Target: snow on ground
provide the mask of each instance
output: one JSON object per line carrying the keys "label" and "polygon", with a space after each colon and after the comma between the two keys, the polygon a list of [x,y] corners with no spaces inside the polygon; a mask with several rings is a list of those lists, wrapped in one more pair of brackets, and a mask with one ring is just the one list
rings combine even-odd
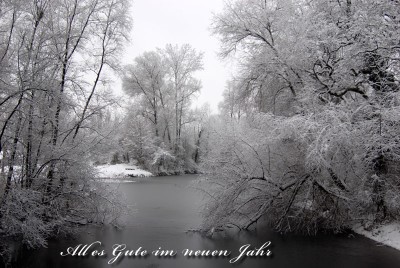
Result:
{"label": "snow on ground", "polygon": [[369,231],[364,229],[364,227],[360,225],[354,226],[353,231],[361,235],[362,235],[382,244],[392,247],[398,250],[400,250],[400,223],[392,222],[393,223],[384,224],[373,228]]}
{"label": "snow on ground", "polygon": [[104,178],[112,178],[133,177],[145,177],[154,176],[150,172],[143,170],[134,165],[130,164],[116,164],[114,165],[100,165],[95,167],[98,172],[98,173],[97,177]]}
{"label": "snow on ground", "polygon": [[135,180],[131,180],[127,179],[128,180],[120,179],[101,179],[101,182],[106,183],[119,183],[117,184],[124,183],[133,183],[137,182]]}

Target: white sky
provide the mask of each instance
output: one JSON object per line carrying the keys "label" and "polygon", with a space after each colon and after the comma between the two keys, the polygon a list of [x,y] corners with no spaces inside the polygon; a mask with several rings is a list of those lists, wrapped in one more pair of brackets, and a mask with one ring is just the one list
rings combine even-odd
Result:
{"label": "white sky", "polygon": [[216,37],[211,35],[209,29],[213,12],[217,13],[221,11],[223,6],[223,0],[133,0],[132,8],[133,27],[131,35],[131,44],[127,46],[123,63],[132,63],[134,58],[146,51],[150,51],[159,48],[164,48],[167,43],[182,45],[181,44],[188,43],[198,51],[204,52],[204,69],[196,76],[202,80],[202,87],[200,95],[194,104],[199,106],[205,102],[209,103],[213,112],[217,112],[218,103],[222,100],[222,93],[225,87],[225,83],[229,76],[229,66],[223,62],[216,56],[219,49],[219,43]]}

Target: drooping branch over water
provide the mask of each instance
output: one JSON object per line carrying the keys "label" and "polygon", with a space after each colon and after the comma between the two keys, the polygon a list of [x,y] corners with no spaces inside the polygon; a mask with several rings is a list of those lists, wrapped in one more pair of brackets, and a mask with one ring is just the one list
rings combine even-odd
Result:
{"label": "drooping branch over water", "polygon": [[353,226],[355,222],[376,223],[399,218],[399,206],[397,201],[400,195],[399,165],[400,147],[398,136],[400,132],[399,60],[400,6],[396,1],[274,1],[238,0],[228,2],[223,12],[215,16],[212,28],[222,45],[221,56],[235,56],[239,63],[238,70],[227,85],[221,107],[222,115],[211,124],[210,147],[203,168],[209,183],[214,183],[209,192],[213,197],[207,210],[205,228],[210,229],[232,224],[245,229],[255,226],[258,221],[265,221],[279,230],[312,233],[322,230],[340,231]]}

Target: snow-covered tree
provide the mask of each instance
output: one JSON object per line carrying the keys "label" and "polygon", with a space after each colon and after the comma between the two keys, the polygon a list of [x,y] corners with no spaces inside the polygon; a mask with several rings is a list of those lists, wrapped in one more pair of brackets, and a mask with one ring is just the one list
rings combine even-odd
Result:
{"label": "snow-covered tree", "polygon": [[[135,112],[128,114],[126,118],[127,122],[134,122],[138,117],[146,119],[147,123],[139,124],[147,128],[151,128],[153,133],[144,135],[150,139],[148,146],[153,148],[151,154],[144,157],[136,153],[132,156],[143,159],[142,165],[146,162],[146,167],[157,173],[176,173],[188,171],[192,172],[196,170],[194,162],[198,159],[199,151],[196,158],[196,144],[199,140],[193,141],[192,136],[192,124],[201,121],[200,112],[193,112],[191,108],[192,100],[200,90],[201,86],[200,81],[195,77],[195,73],[202,69],[202,59],[203,55],[187,44],[181,46],[168,44],[165,48],[150,52],[146,52],[136,58],[133,64],[126,67],[124,74],[124,91],[131,97]],[[142,128],[133,124],[126,133],[128,136],[139,131]],[[131,143],[130,147],[139,145],[131,138]],[[141,133],[138,137],[145,137]]]}
{"label": "snow-covered tree", "polygon": [[[57,232],[69,223],[83,216],[93,220],[95,213],[94,203],[99,201],[100,192],[93,191],[92,184],[93,172],[90,168],[90,152],[110,133],[104,128],[94,129],[102,112],[114,103],[104,72],[118,68],[118,54],[122,47],[129,25],[129,2],[124,0],[78,0],[64,1],[34,0],[30,1],[1,1],[0,6],[0,45],[0,151],[3,156],[1,160],[3,168],[0,173],[0,233],[21,236],[29,246],[45,245],[45,241],[52,232]],[[87,200],[87,206],[81,206]]]}
{"label": "snow-covered tree", "polygon": [[[214,18],[214,32],[222,39],[222,55],[235,53],[240,62],[239,70],[229,86],[222,106],[226,115],[239,112],[232,107],[246,107],[240,117],[223,118],[219,127],[212,137],[212,148],[204,170],[209,170],[209,178],[215,178],[217,185],[213,192],[214,201],[209,208],[208,228],[218,225],[231,224],[244,228],[249,228],[263,217],[276,228],[287,231],[296,230],[312,233],[320,229],[340,230],[348,227],[360,220],[371,220],[378,222],[386,219],[399,217],[399,207],[396,202],[400,195],[398,166],[399,101],[399,55],[400,5],[395,1],[366,0],[362,1],[275,1],[239,0],[227,3],[225,10]],[[220,191],[214,191],[222,184]]]}

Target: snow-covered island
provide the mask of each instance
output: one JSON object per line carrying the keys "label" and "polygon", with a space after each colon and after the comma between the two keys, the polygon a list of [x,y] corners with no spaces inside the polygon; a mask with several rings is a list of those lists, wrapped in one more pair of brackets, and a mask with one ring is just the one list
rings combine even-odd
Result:
{"label": "snow-covered island", "polygon": [[100,178],[108,178],[113,179],[117,178],[138,177],[149,177],[154,175],[152,173],[145,170],[141,169],[135,165],[131,164],[121,163],[123,164],[114,164],[100,165],[95,167],[95,168],[97,172],[97,177]]}

